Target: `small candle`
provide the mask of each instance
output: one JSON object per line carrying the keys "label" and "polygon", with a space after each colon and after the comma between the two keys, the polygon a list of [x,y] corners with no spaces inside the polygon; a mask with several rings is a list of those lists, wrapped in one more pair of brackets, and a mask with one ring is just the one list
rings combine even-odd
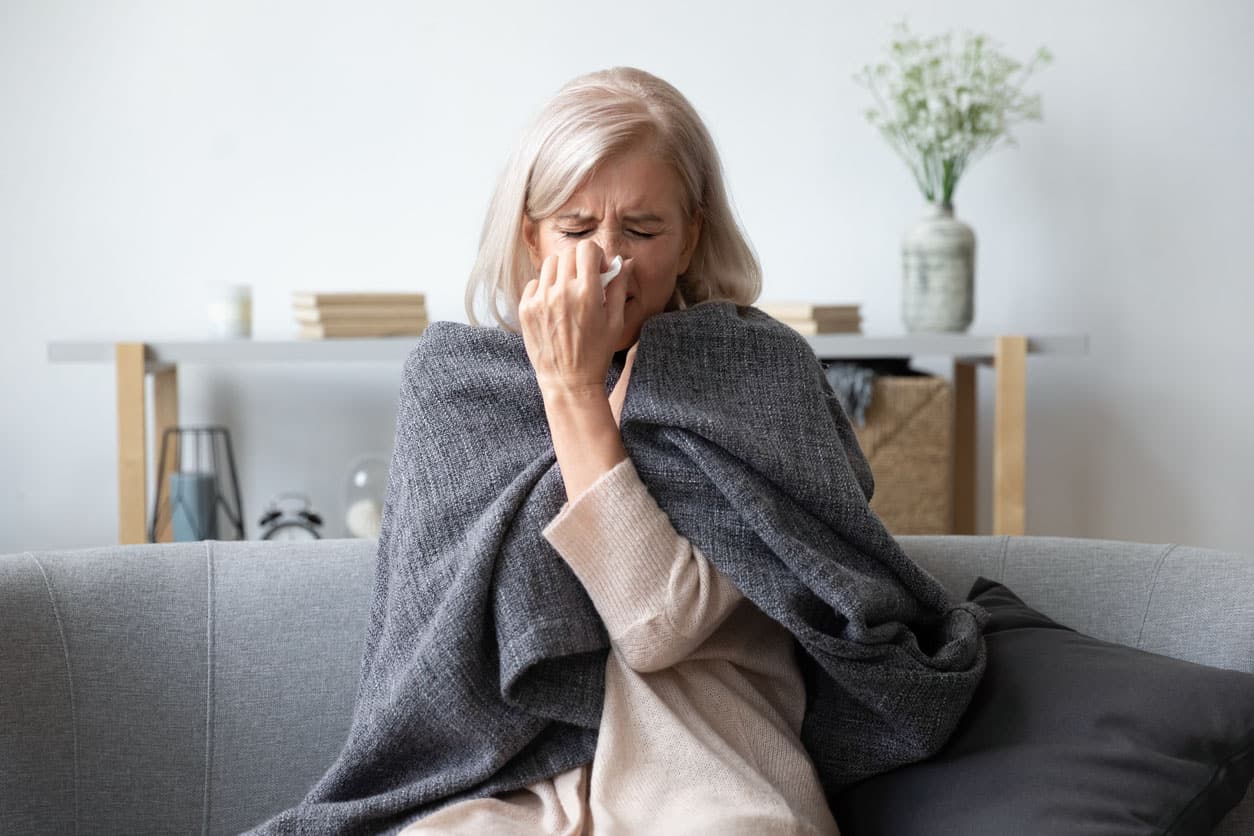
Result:
{"label": "small candle", "polygon": [[212,336],[221,339],[245,339],[251,337],[252,309],[251,288],[247,285],[239,285],[220,282],[210,283],[208,311],[208,319]]}

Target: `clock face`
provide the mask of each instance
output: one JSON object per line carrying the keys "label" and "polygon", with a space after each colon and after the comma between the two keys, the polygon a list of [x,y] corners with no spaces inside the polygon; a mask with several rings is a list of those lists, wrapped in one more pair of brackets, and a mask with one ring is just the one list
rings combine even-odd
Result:
{"label": "clock face", "polygon": [[294,523],[281,524],[271,531],[264,539],[275,541],[305,541],[318,539],[316,533],[302,525]]}

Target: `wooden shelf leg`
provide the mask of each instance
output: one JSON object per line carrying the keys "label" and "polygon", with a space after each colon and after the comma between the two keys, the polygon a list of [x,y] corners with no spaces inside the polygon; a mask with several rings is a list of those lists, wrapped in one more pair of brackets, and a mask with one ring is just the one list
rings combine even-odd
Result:
{"label": "wooden shelf leg", "polygon": [[996,370],[995,422],[993,446],[994,490],[993,503],[993,534],[1021,536],[1025,533],[1026,502],[1025,496],[1026,444],[1026,370],[1027,338],[1022,336],[997,337],[994,365]]}
{"label": "wooden shelf leg", "polygon": [[954,424],[954,478],[953,483],[954,497],[952,530],[954,534],[976,535],[977,497],[978,431],[977,364],[955,359],[953,372],[955,405]]}
{"label": "wooden shelf leg", "polygon": [[[162,466],[162,445],[166,445],[165,431],[178,426],[178,383],[177,366],[170,366],[156,372],[153,377],[154,417],[154,448],[157,466]],[[170,474],[178,471],[180,466],[178,445],[173,437],[164,452],[164,471],[158,475],[158,486],[165,484],[168,497]],[[169,542],[173,541],[172,517],[166,516],[156,532],[156,542]]]}
{"label": "wooden shelf leg", "polygon": [[141,343],[118,343],[115,347],[117,405],[119,540],[121,544],[147,543],[146,520],[146,483],[147,473],[145,411],[145,346]]}

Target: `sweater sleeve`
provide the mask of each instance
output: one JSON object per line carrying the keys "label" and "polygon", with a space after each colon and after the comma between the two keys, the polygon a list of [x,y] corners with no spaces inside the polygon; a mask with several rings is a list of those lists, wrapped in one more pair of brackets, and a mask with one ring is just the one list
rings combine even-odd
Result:
{"label": "sweater sleeve", "polygon": [[699,549],[678,533],[638,475],[629,457],[608,471],[572,501],[567,502],[542,533],[580,580],[607,627],[612,643],[630,667],[640,671],[658,671],[684,659],[712,633],[742,599],[742,593],[706,559]]}

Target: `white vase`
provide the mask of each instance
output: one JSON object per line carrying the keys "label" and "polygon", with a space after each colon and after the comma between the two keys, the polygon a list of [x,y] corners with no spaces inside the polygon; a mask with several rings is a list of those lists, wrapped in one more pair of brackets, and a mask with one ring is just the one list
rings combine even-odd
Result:
{"label": "white vase", "polygon": [[907,230],[903,243],[903,283],[902,314],[908,332],[964,332],[972,323],[974,310],[974,272],[975,238],[972,228],[954,218],[952,204],[928,203],[920,221]]}

